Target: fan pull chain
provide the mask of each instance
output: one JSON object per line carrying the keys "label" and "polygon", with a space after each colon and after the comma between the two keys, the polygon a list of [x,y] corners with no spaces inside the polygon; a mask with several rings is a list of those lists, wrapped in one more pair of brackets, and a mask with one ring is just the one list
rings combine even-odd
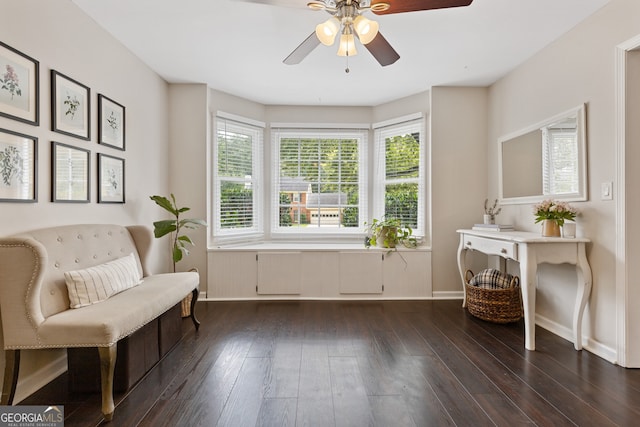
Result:
{"label": "fan pull chain", "polygon": [[346,58],[346,65],[345,72],[347,75],[350,71],[349,66],[349,46],[347,41]]}

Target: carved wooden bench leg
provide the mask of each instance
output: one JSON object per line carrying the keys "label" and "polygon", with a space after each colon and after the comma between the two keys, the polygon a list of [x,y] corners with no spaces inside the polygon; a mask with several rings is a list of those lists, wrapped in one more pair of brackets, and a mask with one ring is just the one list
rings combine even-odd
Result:
{"label": "carved wooden bench leg", "polygon": [[112,420],[115,407],[113,397],[113,390],[114,372],[117,354],[117,344],[114,344],[109,347],[98,347],[99,354],[100,358],[101,374],[102,404],[102,412],[107,422]]}
{"label": "carved wooden bench leg", "polygon": [[192,295],[190,309],[190,316],[193,323],[195,327],[196,331],[199,330],[200,323],[198,319],[196,318],[195,311],[196,304],[199,292],[199,288],[195,288],[192,292]]}
{"label": "carved wooden bench leg", "polygon": [[3,385],[0,405],[12,405],[17,385],[20,362],[20,350],[5,350],[5,368]]}

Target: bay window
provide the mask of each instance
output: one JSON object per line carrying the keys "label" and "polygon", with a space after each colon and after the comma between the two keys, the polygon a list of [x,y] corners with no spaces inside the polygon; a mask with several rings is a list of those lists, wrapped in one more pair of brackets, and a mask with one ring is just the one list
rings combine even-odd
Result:
{"label": "bay window", "polygon": [[273,212],[272,233],[326,234],[331,233],[347,234],[361,231],[366,215],[367,188],[364,161],[366,154],[367,135],[365,131],[349,130],[342,131],[330,130],[278,129],[272,133],[274,175],[272,192]]}
{"label": "bay window", "polygon": [[425,204],[425,194],[424,187],[425,183],[424,158],[425,144],[423,140],[422,121],[421,117],[397,123],[387,123],[379,125],[374,125],[375,155],[376,164],[374,198],[375,202],[374,217],[379,218],[383,217],[400,219],[403,225],[412,228],[415,235],[424,236],[425,232],[424,208]]}
{"label": "bay window", "polygon": [[217,116],[216,121],[216,134],[213,153],[214,157],[213,167],[214,183],[214,233],[216,237],[228,237],[245,235],[258,235],[262,233],[262,222],[261,214],[262,210],[260,182],[261,173],[263,129],[258,126],[230,119],[224,116]]}

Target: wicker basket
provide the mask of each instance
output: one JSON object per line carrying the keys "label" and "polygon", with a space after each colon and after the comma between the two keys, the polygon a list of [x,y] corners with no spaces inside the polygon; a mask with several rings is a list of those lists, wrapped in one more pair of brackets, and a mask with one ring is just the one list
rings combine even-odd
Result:
{"label": "wicker basket", "polygon": [[521,291],[518,277],[514,275],[509,288],[501,289],[489,289],[471,285],[469,282],[474,274],[468,269],[465,273],[466,300],[467,308],[472,315],[483,320],[496,323],[508,323],[515,322],[521,319],[523,314],[521,295]]}

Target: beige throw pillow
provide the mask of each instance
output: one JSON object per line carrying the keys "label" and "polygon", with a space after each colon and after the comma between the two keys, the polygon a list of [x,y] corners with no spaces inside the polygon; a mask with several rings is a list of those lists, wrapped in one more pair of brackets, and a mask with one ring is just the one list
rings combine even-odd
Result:
{"label": "beige throw pillow", "polygon": [[107,299],[111,296],[130,288],[138,285],[142,282],[133,253],[127,256],[99,265],[85,269],[65,272],[64,274],[69,296],[71,308],[78,308],[98,303]]}

